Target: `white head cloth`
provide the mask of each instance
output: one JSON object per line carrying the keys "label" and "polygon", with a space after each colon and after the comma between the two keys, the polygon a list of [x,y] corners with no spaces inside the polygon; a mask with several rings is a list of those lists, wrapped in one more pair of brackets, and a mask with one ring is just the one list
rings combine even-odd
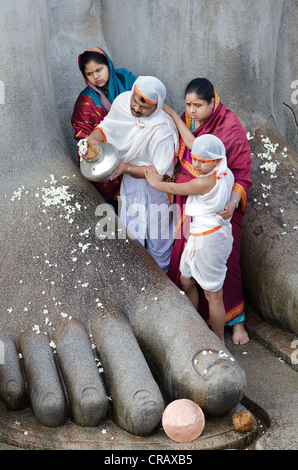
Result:
{"label": "white head cloth", "polygon": [[160,110],[166,97],[166,88],[160,80],[155,77],[149,76],[139,76],[133,86],[132,95],[135,91],[140,94],[147,101],[152,104],[156,104],[157,108],[153,115]]}
{"label": "white head cloth", "polygon": [[202,176],[208,176],[216,171],[219,177],[226,172],[227,166],[226,152],[225,147],[222,141],[217,137],[211,134],[206,134],[196,138],[193,144],[192,148],[191,153],[194,158],[201,159],[206,161],[210,161],[214,160],[221,159],[219,163],[212,171]]}
{"label": "white head cloth", "polygon": [[[122,161],[126,163],[130,162],[137,158],[146,149],[149,139],[154,138],[154,134],[157,129],[163,128],[165,136],[171,134],[174,142],[175,152],[177,152],[179,143],[177,130],[172,119],[162,110],[163,103],[166,96],[166,89],[163,83],[155,77],[147,76],[139,76],[135,82],[130,92],[125,92],[121,94],[115,99],[109,112],[99,126],[103,131],[108,141],[116,146],[119,152]],[[144,117],[136,117],[131,114],[131,100],[136,88],[147,100],[157,104],[157,108],[151,115]]]}

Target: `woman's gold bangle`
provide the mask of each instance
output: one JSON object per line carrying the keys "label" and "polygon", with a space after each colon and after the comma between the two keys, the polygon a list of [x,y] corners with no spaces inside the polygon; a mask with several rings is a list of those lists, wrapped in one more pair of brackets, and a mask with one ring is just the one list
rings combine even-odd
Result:
{"label": "woman's gold bangle", "polygon": [[127,168],[127,173],[130,174],[131,174],[131,165],[129,164]]}

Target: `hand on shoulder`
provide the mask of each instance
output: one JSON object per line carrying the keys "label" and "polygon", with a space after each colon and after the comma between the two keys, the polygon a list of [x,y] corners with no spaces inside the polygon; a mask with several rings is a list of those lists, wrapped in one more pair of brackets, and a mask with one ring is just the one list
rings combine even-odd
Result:
{"label": "hand on shoulder", "polygon": [[174,119],[174,118],[178,116],[175,110],[174,110],[170,107],[164,103],[163,102],[163,106],[162,109],[170,116]]}

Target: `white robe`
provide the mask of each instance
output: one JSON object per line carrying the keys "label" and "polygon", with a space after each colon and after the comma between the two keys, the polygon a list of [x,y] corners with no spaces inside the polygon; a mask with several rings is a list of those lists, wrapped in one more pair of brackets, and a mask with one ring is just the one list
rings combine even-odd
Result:
{"label": "white robe", "polygon": [[[160,175],[172,176],[174,168],[174,156],[178,149],[178,134],[172,119],[161,109],[163,102],[164,96],[160,97],[156,111],[147,117],[136,118],[131,114],[130,105],[134,87],[132,91],[120,94],[114,101],[108,114],[98,127],[102,130],[107,141],[115,145],[118,150],[122,162],[142,166],[154,165]],[[121,185],[120,192],[121,203],[120,218],[133,236],[139,240],[147,249],[162,269],[167,272],[172,250],[174,228],[173,215],[170,202],[166,194],[152,188],[144,178],[134,178],[129,174],[124,174]],[[140,77],[134,84],[138,84]]]}
{"label": "white robe", "polygon": [[107,141],[115,146],[118,150],[122,162],[141,166],[154,165],[159,174],[165,174],[172,175],[174,167],[174,154],[178,149],[178,134],[175,126],[172,120],[162,109],[157,109],[151,116],[139,118],[132,116],[130,108],[130,104],[132,92],[124,92],[115,99],[108,114],[98,126],[103,132]]}
{"label": "white robe", "polygon": [[[188,196],[185,209],[186,214],[193,217],[190,226],[190,234],[181,258],[180,265],[180,271],[183,276],[187,278],[193,277],[203,289],[212,292],[216,292],[222,288],[227,270],[226,263],[232,249],[233,240],[230,219],[225,220],[215,213],[220,212],[224,209],[226,202],[230,200],[232,189],[234,182],[234,176],[230,170],[226,168],[225,173],[221,175],[213,189],[209,193],[202,195],[194,195]],[[213,231],[210,233],[205,234],[205,232]]]}

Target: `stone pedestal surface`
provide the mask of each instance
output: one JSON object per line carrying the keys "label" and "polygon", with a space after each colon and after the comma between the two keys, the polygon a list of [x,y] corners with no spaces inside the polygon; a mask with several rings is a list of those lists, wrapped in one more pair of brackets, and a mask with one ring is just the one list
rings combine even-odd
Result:
{"label": "stone pedestal surface", "polygon": [[[71,416],[79,416],[84,404],[83,388],[74,394],[75,377],[82,384],[92,376],[93,361],[83,370],[73,367],[70,378],[63,374],[63,367],[73,356],[77,341],[72,340],[65,354],[59,353],[53,337],[72,320],[81,322],[84,330],[78,342],[82,341],[84,351],[93,351],[91,320],[99,308],[112,299],[128,318],[135,336],[167,401],[184,396],[197,401],[209,415],[216,415],[228,412],[239,403],[246,390],[246,376],[230,353],[209,330],[183,295],[173,286],[144,249],[131,239],[119,235],[122,228],[112,216],[108,231],[111,239],[100,239],[98,223],[102,217],[98,208],[103,202],[92,185],[83,179],[73,158],[68,152],[70,110],[82,86],[78,76],[72,82],[73,72],[80,46],[94,46],[94,35],[99,25],[112,26],[120,13],[123,25],[125,17],[119,7],[114,18],[107,3],[101,11],[97,2],[72,2],[70,10],[55,1],[33,0],[24,3],[3,0],[0,22],[1,56],[1,116],[2,120],[0,205],[2,225],[0,230],[1,276],[0,339],[5,346],[5,363],[0,366],[0,395],[9,410],[27,409],[28,391],[32,407],[44,424],[55,426]],[[219,20],[228,14],[218,2],[216,16],[211,14],[215,4],[200,3],[194,6],[201,19],[214,17],[214,25],[209,29],[214,57],[232,57],[237,66],[232,80],[224,74],[223,84],[215,84],[215,88],[229,89],[226,104],[241,103],[240,108],[256,119],[273,127],[275,122],[290,123],[289,118],[280,113],[274,87],[289,79],[298,57],[286,51],[284,62],[276,52],[278,42],[286,49],[286,38],[293,47],[295,39],[291,28],[287,31],[284,25],[294,21],[293,2],[275,2],[275,8],[265,0],[260,6],[243,3],[240,8],[253,16],[261,10],[270,13],[270,29],[264,28],[264,14],[259,18],[258,31],[267,46],[262,50],[248,46],[249,60],[240,53],[242,42],[254,45],[246,40],[250,25],[243,28],[240,45],[236,36],[218,28]],[[170,67],[163,67],[167,74],[152,65],[154,61],[143,47],[151,41],[136,42],[141,49],[132,62],[128,53],[124,64],[116,43],[110,43],[108,49],[114,51],[116,60],[137,74],[157,74],[172,91],[168,96],[178,108],[178,84],[174,86]],[[268,294],[267,283],[260,280],[255,303],[262,299],[264,314],[296,332],[295,317],[282,305],[278,309],[263,300]],[[195,71],[179,60],[186,83],[193,77]],[[56,386],[50,396],[46,395],[49,370],[54,374]],[[153,17],[149,1],[141,7],[151,14],[145,16],[148,25]],[[278,282],[283,276],[270,261],[266,267],[273,270]],[[243,269],[255,279],[256,264]],[[246,96],[262,97],[261,101],[249,99],[249,107]],[[84,421],[90,410],[88,401],[83,417]],[[173,64],[173,56],[160,52]],[[75,397],[73,409],[68,403],[71,396]],[[178,48],[172,44],[176,62]],[[217,75],[210,67],[211,81]],[[79,42],[80,32],[85,36],[83,42]],[[134,2],[128,1],[128,13]],[[96,39],[105,47],[99,34]],[[277,58],[274,71],[272,57]],[[286,292],[289,284],[282,282]],[[123,34],[122,24],[117,33]],[[137,34],[146,30],[141,26]],[[255,93],[255,82],[260,89]],[[16,66],[19,73],[12,74]],[[253,75],[247,74],[247,66]],[[207,70],[200,69],[204,76]]]}

